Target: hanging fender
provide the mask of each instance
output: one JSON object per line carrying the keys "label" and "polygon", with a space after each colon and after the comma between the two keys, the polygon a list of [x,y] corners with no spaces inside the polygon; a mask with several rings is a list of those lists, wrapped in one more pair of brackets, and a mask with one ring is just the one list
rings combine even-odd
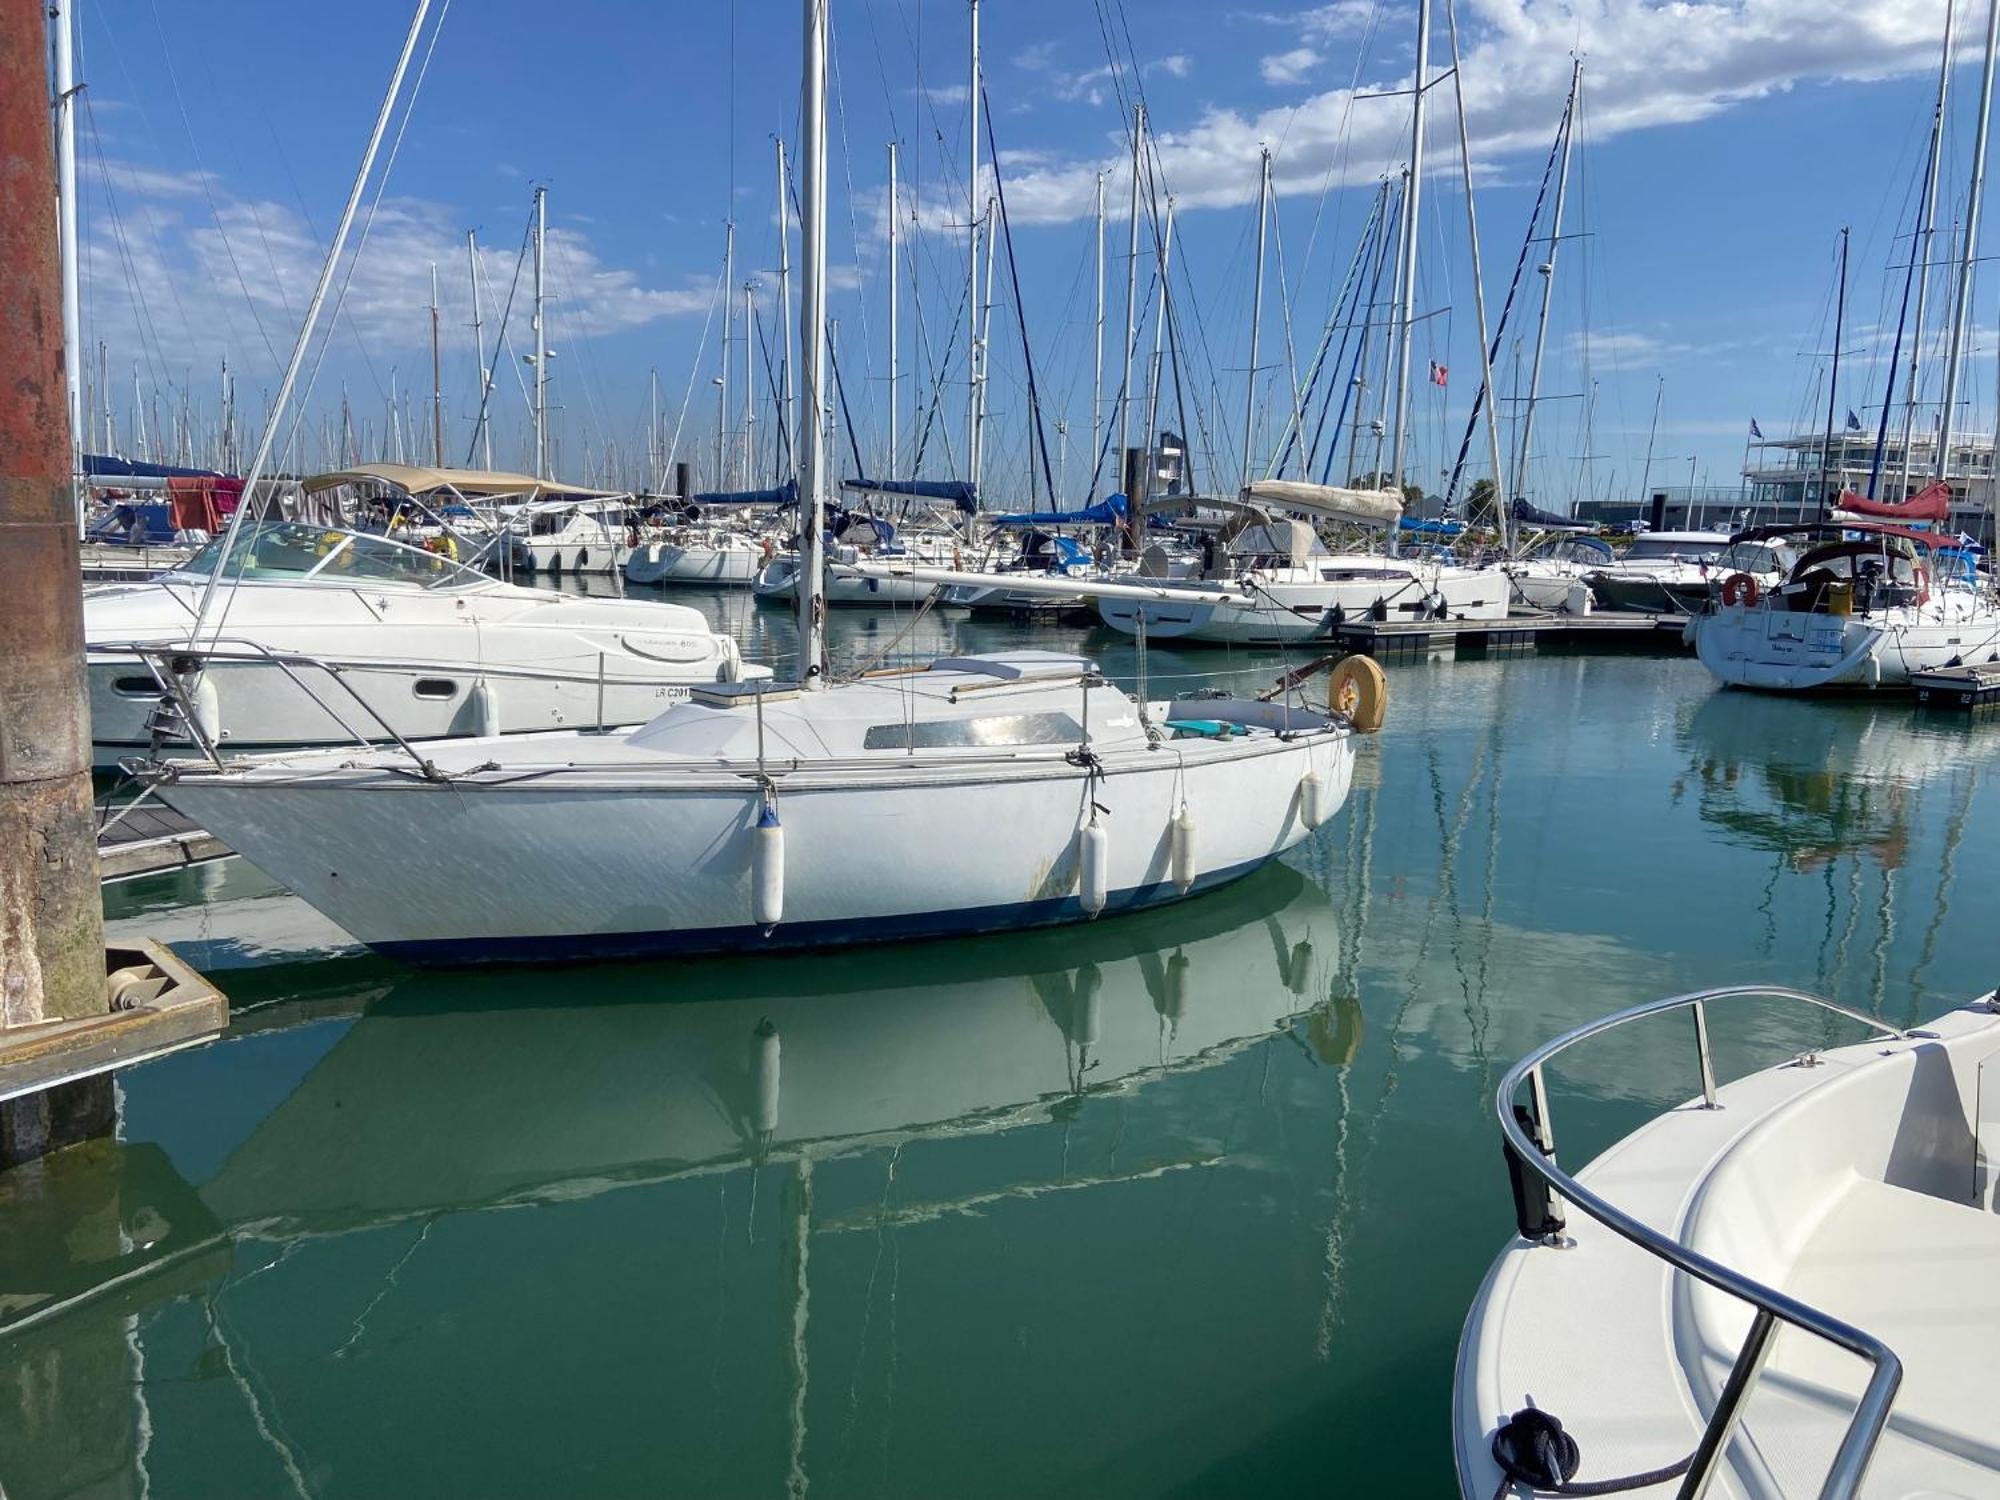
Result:
{"label": "hanging fender", "polygon": [[775,798],[767,793],[752,832],[751,869],[751,893],[753,923],[767,932],[782,921],[784,904],[784,853],[783,830],[779,819]]}
{"label": "hanging fender", "polygon": [[1183,802],[1170,823],[1170,865],[1172,881],[1177,891],[1185,895],[1195,882],[1195,824],[1187,804]]}
{"label": "hanging fender", "polygon": [[1080,906],[1086,915],[1094,917],[1104,909],[1108,900],[1108,831],[1093,815],[1092,820],[1078,832],[1078,890]]}

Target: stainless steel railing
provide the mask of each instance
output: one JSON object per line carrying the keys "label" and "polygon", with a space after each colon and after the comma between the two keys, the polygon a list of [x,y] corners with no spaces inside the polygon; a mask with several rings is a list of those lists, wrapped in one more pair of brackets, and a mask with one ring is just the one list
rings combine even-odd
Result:
{"label": "stainless steel railing", "polygon": [[[1495,1108],[1511,1162],[1540,1179],[1544,1192],[1573,1206],[1614,1233],[1705,1284],[1748,1303],[1755,1310],[1751,1328],[1732,1365],[1677,1494],[1687,1500],[1703,1495],[1717,1471],[1769,1351],[1771,1337],[1782,1322],[1848,1351],[1870,1363],[1871,1374],[1820,1491],[1821,1500],[1853,1500],[1877,1445],[1902,1377],[1902,1363],[1888,1346],[1872,1335],[1704,1255],[1616,1207],[1557,1166],[1544,1068],[1551,1060],[1582,1041],[1643,1018],[1683,1009],[1691,1011],[1704,1109],[1718,1108],[1707,1012],[1709,1003],[1747,997],[1773,998],[1808,1005],[1860,1023],[1880,1038],[1904,1042],[1929,1033],[1899,1031],[1868,1015],[1804,991],[1782,987],[1745,985],[1698,991],[1657,1000],[1604,1017],[1555,1038],[1516,1063],[1501,1080]],[[1544,1222],[1562,1223],[1553,1197],[1542,1205]],[[1517,1113],[1517,1099],[1524,1083],[1530,1088],[1531,1108]],[[1526,1206],[1517,1204],[1526,1234]]]}

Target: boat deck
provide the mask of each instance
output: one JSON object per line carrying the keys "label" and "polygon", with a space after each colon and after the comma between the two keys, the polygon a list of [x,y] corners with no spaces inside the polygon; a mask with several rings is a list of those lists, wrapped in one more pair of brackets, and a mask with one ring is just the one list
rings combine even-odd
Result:
{"label": "boat deck", "polygon": [[1949,667],[1913,673],[1910,680],[1918,701],[1928,706],[1969,711],[2000,704],[2000,663],[1972,666]]}

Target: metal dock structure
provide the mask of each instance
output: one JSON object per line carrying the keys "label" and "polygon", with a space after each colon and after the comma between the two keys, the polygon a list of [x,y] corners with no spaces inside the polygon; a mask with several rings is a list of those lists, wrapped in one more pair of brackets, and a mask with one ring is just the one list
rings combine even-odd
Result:
{"label": "metal dock structure", "polygon": [[1530,612],[1514,612],[1505,620],[1345,621],[1331,628],[1332,638],[1349,652],[1391,661],[1550,650],[1635,650],[1678,655],[1688,650],[1683,634],[1688,620],[1683,615],[1608,611],[1583,615]]}
{"label": "metal dock structure", "polygon": [[101,883],[233,857],[234,850],[171,808],[151,801],[111,810],[97,837]]}
{"label": "metal dock structure", "polygon": [[1911,674],[1911,684],[1919,703],[1929,706],[1971,711],[2000,704],[2000,663],[1969,666],[1947,667]]}

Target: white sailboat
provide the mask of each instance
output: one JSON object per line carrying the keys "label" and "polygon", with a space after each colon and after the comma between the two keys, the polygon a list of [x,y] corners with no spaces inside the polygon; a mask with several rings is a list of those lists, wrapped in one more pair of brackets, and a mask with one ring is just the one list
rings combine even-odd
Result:
{"label": "white sailboat", "polygon": [[[162,796],[374,948],[421,963],[575,958],[585,954],[770,950],[1055,924],[1168,902],[1246,874],[1305,838],[1341,806],[1351,780],[1357,730],[1351,716],[1303,702],[1205,698],[1175,704],[1142,701],[1106,683],[1087,660],[1031,652],[960,658],[834,684],[824,663],[821,526],[827,492],[825,351],[827,0],[805,0],[801,444],[800,682],[777,692],[758,684],[709,688],[635,731],[449,742],[422,753],[327,754],[168,766],[157,777]],[[1380,676],[1368,663],[1329,695],[1378,723]]]}

